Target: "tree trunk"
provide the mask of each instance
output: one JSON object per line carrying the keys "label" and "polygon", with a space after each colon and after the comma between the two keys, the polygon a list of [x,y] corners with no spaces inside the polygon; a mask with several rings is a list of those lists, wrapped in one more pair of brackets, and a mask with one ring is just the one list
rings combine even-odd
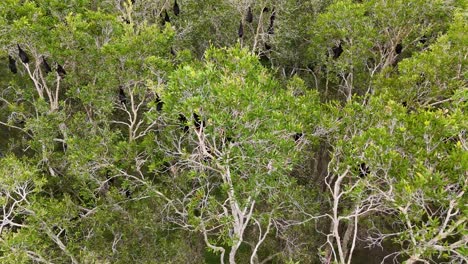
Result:
{"label": "tree trunk", "polygon": [[342,246],[343,250],[343,254],[345,258],[350,259],[351,257],[352,256],[347,256],[349,252],[349,244],[350,240],[352,237],[354,229],[354,219],[353,219],[347,224],[347,228],[343,237],[343,241]]}
{"label": "tree trunk", "polygon": [[229,254],[229,262],[230,264],[234,264],[236,263],[235,258],[238,248],[240,247],[241,241],[237,242],[231,247],[231,250]]}

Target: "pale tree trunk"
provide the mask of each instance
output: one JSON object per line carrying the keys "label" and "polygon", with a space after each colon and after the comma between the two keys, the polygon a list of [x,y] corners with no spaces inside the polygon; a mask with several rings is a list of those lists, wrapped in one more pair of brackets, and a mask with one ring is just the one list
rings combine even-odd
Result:
{"label": "pale tree trunk", "polygon": [[227,191],[231,212],[234,220],[233,223],[233,236],[235,240],[234,244],[231,248],[229,255],[229,263],[234,264],[237,251],[243,241],[243,234],[251,219],[253,211],[255,205],[255,201],[252,201],[251,197],[248,197],[245,207],[241,209],[236,197],[232,181],[229,167],[226,167],[224,175],[224,182],[228,184],[229,188],[228,193]]}
{"label": "pale tree trunk", "polygon": [[349,243],[352,238],[354,229],[354,220],[351,220],[348,224],[347,222],[347,227],[343,237],[343,241],[342,245],[343,249],[343,255],[349,260],[348,263],[350,262],[351,258],[351,256],[347,257],[350,252]]}

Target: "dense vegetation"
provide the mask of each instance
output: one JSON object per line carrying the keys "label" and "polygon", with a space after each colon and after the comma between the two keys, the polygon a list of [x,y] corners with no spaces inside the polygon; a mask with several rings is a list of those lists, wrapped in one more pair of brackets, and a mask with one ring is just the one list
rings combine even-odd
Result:
{"label": "dense vegetation", "polygon": [[1,0],[0,11],[0,263],[401,263],[468,263],[468,205],[467,78],[468,35],[467,4],[465,0],[317,0],[313,1],[279,0],[241,1],[219,0]]}

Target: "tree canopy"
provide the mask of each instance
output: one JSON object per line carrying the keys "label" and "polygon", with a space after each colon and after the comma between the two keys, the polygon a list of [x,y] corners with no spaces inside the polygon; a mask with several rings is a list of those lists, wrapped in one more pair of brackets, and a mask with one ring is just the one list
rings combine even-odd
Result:
{"label": "tree canopy", "polygon": [[457,263],[468,263],[468,225],[467,83],[468,27],[466,1],[424,0],[371,0],[263,1],[193,0],[162,1],[130,0],[2,0],[0,10],[0,263]]}

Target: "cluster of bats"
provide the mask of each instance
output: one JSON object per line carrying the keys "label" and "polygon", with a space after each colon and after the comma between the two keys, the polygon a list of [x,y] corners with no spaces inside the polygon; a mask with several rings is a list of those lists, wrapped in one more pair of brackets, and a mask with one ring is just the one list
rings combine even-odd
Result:
{"label": "cluster of bats", "polygon": [[[18,56],[19,58],[23,64],[29,64],[30,60],[28,54],[23,50],[19,44],[17,44],[18,52]],[[52,72],[52,68],[48,63],[45,57],[41,55],[41,62],[40,64],[43,70],[46,75]],[[14,74],[16,74],[18,70],[17,68],[16,61],[13,57],[13,56],[9,55],[9,67],[10,71]],[[66,74],[67,74],[65,70],[60,64],[56,63],[56,69],[55,69],[60,78],[64,78]]]}

